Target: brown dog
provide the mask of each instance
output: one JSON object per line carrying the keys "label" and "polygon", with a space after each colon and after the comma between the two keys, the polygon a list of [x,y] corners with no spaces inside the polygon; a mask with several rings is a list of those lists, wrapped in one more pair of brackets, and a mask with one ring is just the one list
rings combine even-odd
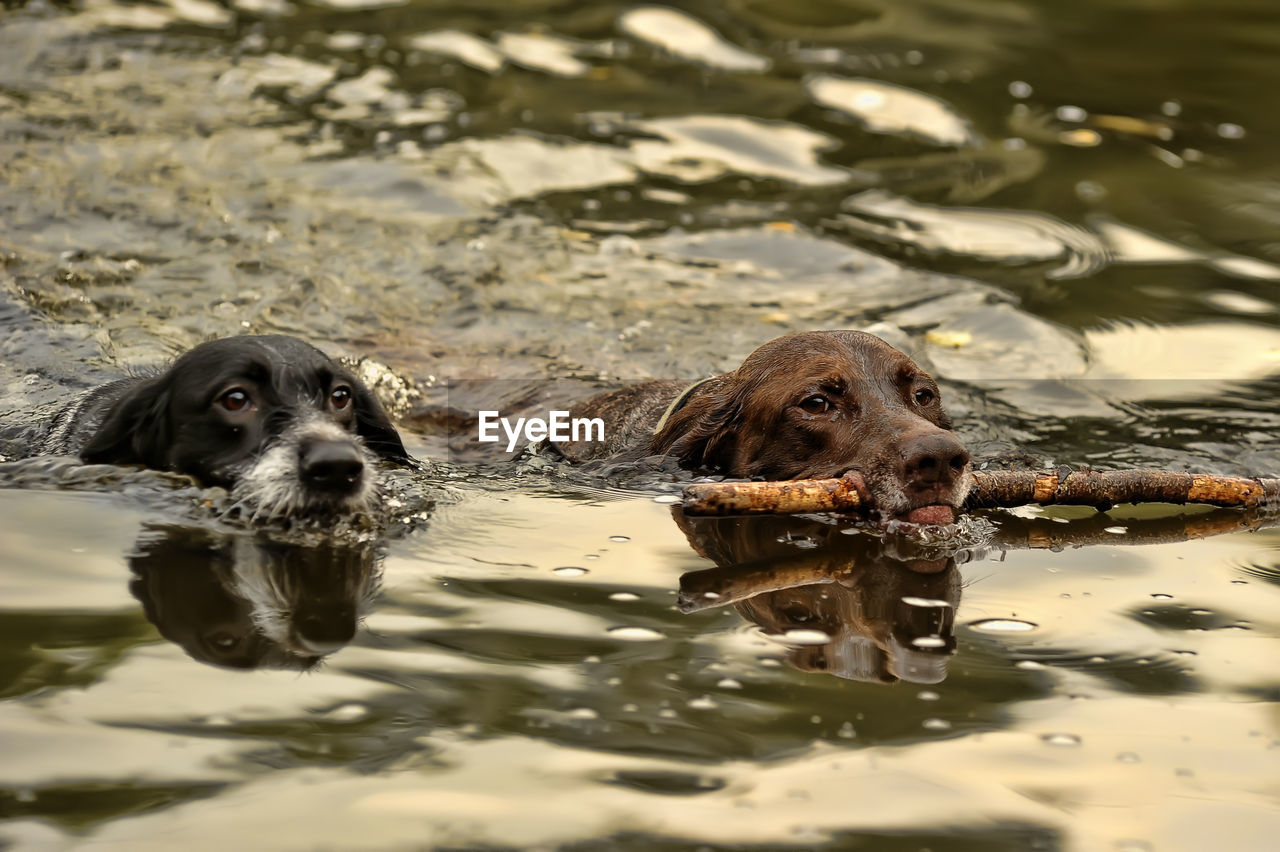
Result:
{"label": "brown dog", "polygon": [[885,516],[917,523],[950,523],[967,492],[969,455],[951,431],[936,382],[903,353],[873,335],[855,331],[792,333],[757,348],[736,370],[690,385],[679,382],[652,381],[597,396],[575,407],[569,416],[603,419],[605,441],[557,443],[557,448],[573,462],[612,457],[673,456],[682,467],[741,478],[790,479],[838,476],[850,470],[858,471],[866,482],[870,500]]}

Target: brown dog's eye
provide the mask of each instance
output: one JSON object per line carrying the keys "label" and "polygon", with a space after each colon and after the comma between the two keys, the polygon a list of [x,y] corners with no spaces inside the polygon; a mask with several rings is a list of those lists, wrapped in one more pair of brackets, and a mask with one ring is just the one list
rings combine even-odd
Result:
{"label": "brown dog's eye", "polygon": [[799,403],[799,408],[805,412],[812,415],[817,415],[825,413],[831,408],[831,404],[827,398],[821,395],[813,395]]}
{"label": "brown dog's eye", "polygon": [[244,390],[240,388],[234,388],[229,390],[219,397],[217,401],[219,405],[229,412],[240,412],[246,410],[251,407],[252,401],[248,393]]}
{"label": "brown dog's eye", "polygon": [[330,402],[333,408],[337,410],[345,409],[350,403],[352,395],[351,390],[347,387],[343,386],[334,389],[330,395]]}
{"label": "brown dog's eye", "polygon": [[933,402],[936,398],[936,394],[931,389],[925,388],[921,388],[915,392],[914,397],[917,404],[921,406],[926,406]]}

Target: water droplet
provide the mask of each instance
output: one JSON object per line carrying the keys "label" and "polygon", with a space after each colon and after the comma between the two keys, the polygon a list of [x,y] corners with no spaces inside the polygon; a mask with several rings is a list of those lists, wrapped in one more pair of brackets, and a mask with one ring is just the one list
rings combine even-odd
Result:
{"label": "water droplet", "polygon": [[1064,105],[1057,108],[1056,115],[1059,120],[1066,122],[1080,122],[1085,120],[1088,116],[1087,111],[1080,107],[1072,105]]}
{"label": "water droplet", "polygon": [[719,599],[721,596],[721,594],[713,591],[708,591],[703,593],[703,598],[711,600]]}
{"label": "water droplet", "polygon": [[914,647],[923,648],[940,648],[946,646],[946,641],[940,637],[936,636],[921,636],[913,639],[911,643]]}
{"label": "water droplet", "polygon": [[934,691],[928,690],[924,690],[918,693],[917,698],[923,701],[936,701],[940,699],[940,694]]}
{"label": "water droplet", "polygon": [[769,657],[758,658],[758,663],[761,667],[772,668],[779,668],[783,664],[779,660]]}
{"label": "water droplet", "polygon": [[923,607],[952,607],[951,603],[945,600],[924,598],[912,596],[905,596],[901,598],[902,602],[910,606]]}
{"label": "water droplet", "polygon": [[637,712],[639,708],[637,704],[631,703],[627,703],[622,706],[622,710],[625,712],[632,713]]}
{"label": "water droplet", "polygon": [[946,720],[938,718],[929,718],[922,721],[922,726],[927,729],[934,730],[949,730],[952,726],[950,722]]}
{"label": "water droplet", "polygon": [[630,537],[623,535],[614,535],[609,537],[610,542],[621,543],[630,542]]}
{"label": "water droplet", "polygon": [[719,706],[716,701],[708,696],[703,696],[692,699],[687,702],[687,706],[694,709],[714,709]]}
{"label": "water droplet", "polygon": [[828,644],[832,638],[825,632],[811,629],[791,629],[778,636],[765,634],[770,638],[790,644],[805,645],[815,645]]}
{"label": "water droplet", "polygon": [[1208,616],[1213,614],[1212,610],[1202,609],[1193,609],[1189,614],[1196,616]]}
{"label": "water droplet", "polygon": [[1242,126],[1232,123],[1220,123],[1217,129],[1219,137],[1226,139],[1238,139],[1243,138],[1245,134],[1245,130]]}
{"label": "water droplet", "polygon": [[1013,619],[986,619],[973,622],[968,625],[971,629],[981,632],[996,633],[1030,632],[1039,627],[1035,623]]}
{"label": "water droplet", "polygon": [[820,715],[815,714],[810,716],[810,722],[813,724],[820,724],[822,720]]}
{"label": "water droplet", "polygon": [[566,714],[567,718],[588,720],[600,718],[598,712],[590,708],[582,707],[569,710]]}
{"label": "water droplet", "polygon": [[1170,594],[1164,593],[1153,593],[1150,595],[1153,599],[1162,600],[1170,600],[1174,597]]}
{"label": "water droplet", "polygon": [[847,739],[853,739],[856,735],[856,731],[850,722],[846,721],[840,727],[837,732],[837,736]]}
{"label": "water droplet", "polygon": [[1015,663],[1016,668],[1024,670],[1041,670],[1045,668],[1045,664],[1032,660],[1020,660]]}
{"label": "water droplet", "polygon": [[1121,763],[1133,764],[1141,761],[1140,757],[1136,753],[1130,752],[1121,752],[1116,755],[1116,760]]}
{"label": "water droplet", "polygon": [[566,577],[575,577],[582,576],[588,573],[587,569],[579,567],[567,566],[553,569],[553,573],[559,576]]}
{"label": "water droplet", "polygon": [[1075,747],[1081,745],[1081,738],[1075,734],[1065,733],[1051,733],[1042,735],[1040,738],[1046,744],[1057,747]]}
{"label": "water droplet", "polygon": [[717,682],[716,687],[723,689],[734,689],[739,690],[743,688],[742,682],[732,678],[724,678]]}
{"label": "water droplet", "polygon": [[626,602],[639,600],[640,596],[636,594],[628,592],[616,592],[609,595],[610,600]]}
{"label": "water droplet", "polygon": [[1013,98],[1024,99],[1030,97],[1033,93],[1033,87],[1024,81],[1011,81],[1008,86],[1008,92]]}
{"label": "water droplet", "polygon": [[651,641],[666,638],[664,634],[658,631],[642,627],[623,626],[611,628],[607,631],[611,637],[626,641]]}
{"label": "water droplet", "polygon": [[1104,532],[1117,535],[1124,535],[1127,531],[1127,527],[1123,526],[1110,526],[1104,528]]}
{"label": "water droplet", "polygon": [[345,703],[334,708],[325,714],[324,718],[336,721],[355,721],[367,715],[368,710],[365,706],[355,703]]}
{"label": "water droplet", "polygon": [[662,718],[677,718],[678,715],[675,710],[668,708],[659,711],[658,716]]}

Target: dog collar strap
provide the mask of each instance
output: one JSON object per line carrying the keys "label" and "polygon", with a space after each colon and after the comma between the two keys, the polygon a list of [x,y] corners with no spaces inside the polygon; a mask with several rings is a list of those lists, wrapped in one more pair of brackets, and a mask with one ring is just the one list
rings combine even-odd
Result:
{"label": "dog collar strap", "polygon": [[684,405],[695,390],[715,377],[705,378],[694,383],[687,387],[676,396],[661,416],[654,428],[652,434],[658,435],[665,426],[670,417],[676,413]]}

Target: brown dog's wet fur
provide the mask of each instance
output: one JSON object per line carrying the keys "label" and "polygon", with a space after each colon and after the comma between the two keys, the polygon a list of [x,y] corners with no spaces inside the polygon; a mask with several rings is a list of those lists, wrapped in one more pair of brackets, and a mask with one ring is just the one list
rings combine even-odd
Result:
{"label": "brown dog's wet fur", "polygon": [[758,347],[737,369],[692,386],[682,382],[652,381],[597,396],[573,407],[570,417],[600,417],[605,423],[605,442],[565,442],[557,447],[570,461],[671,455],[684,468],[739,478],[788,479],[835,477],[853,469],[864,476],[872,503],[886,516],[929,524],[951,520],[947,507],[959,507],[967,490],[969,455],[953,434],[935,381],[903,353],[871,334],[844,330],[791,334]]}

